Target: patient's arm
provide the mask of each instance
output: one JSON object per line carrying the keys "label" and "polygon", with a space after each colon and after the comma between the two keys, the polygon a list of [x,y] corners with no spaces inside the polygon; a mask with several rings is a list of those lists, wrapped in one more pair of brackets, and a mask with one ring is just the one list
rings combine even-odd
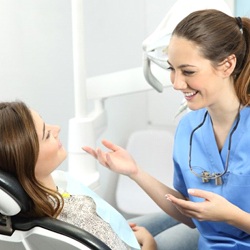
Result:
{"label": "patient's arm", "polygon": [[140,245],[142,250],[157,250],[156,242],[155,241],[153,237],[148,231],[146,228],[135,225],[137,224],[131,223],[130,222],[130,226],[134,232],[137,239]]}

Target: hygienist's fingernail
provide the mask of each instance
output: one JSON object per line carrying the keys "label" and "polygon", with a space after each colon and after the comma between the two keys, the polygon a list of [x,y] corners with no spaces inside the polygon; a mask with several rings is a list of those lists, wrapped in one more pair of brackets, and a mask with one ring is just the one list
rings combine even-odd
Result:
{"label": "hygienist's fingernail", "polygon": [[195,193],[194,189],[188,189],[188,193],[190,194],[194,194]]}
{"label": "hygienist's fingernail", "polygon": [[171,197],[170,199],[169,195],[165,195],[165,197],[168,201],[172,202]]}

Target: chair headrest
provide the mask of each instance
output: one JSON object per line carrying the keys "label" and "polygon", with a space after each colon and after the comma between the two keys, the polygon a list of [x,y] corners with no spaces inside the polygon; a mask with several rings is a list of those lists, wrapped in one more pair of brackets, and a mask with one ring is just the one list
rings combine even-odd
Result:
{"label": "chair headrest", "polygon": [[20,211],[25,212],[30,209],[31,201],[31,200],[27,194],[24,190],[19,182],[15,177],[10,174],[0,170],[0,213],[7,216],[12,216],[17,215]]}

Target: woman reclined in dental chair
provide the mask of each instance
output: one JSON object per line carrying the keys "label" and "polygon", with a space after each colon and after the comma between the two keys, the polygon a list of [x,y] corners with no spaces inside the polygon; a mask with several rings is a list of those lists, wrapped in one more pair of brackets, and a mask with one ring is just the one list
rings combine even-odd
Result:
{"label": "woman reclined in dental chair", "polygon": [[[90,189],[86,195],[72,195],[56,186],[52,173],[66,158],[66,152],[59,139],[60,127],[46,124],[36,111],[28,108],[23,102],[1,102],[0,107],[0,170],[10,174],[16,178],[19,182],[32,201],[32,209],[20,215],[24,217],[49,217],[56,218],[82,228],[102,241],[112,249],[117,250],[135,249],[152,250],[156,249],[156,245],[154,239],[146,229],[133,224],[129,226],[125,219],[122,230],[115,230],[122,225],[109,222],[104,216],[108,206],[103,200],[100,204],[94,199]],[[99,208],[105,203],[106,208]]]}

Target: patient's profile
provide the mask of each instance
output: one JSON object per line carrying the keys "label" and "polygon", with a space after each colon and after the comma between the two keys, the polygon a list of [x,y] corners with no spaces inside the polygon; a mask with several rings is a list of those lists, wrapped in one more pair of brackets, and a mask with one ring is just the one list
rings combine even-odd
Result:
{"label": "patient's profile", "polygon": [[[51,174],[67,157],[67,153],[59,139],[60,127],[55,125],[46,124],[37,112],[27,107],[26,103],[19,101],[13,102],[0,102],[0,169],[16,177],[26,192],[33,202],[32,209],[21,216],[38,217],[46,216],[56,218],[73,224],[84,229],[94,235],[105,243],[112,249],[137,249],[152,250],[156,249],[155,241],[151,235],[145,228],[134,225],[127,225],[131,240],[125,241],[113,228],[111,224],[104,219],[97,211],[101,203],[96,202],[96,197],[84,194],[80,195],[73,195],[57,186]],[[129,244],[134,240],[133,246]]]}

